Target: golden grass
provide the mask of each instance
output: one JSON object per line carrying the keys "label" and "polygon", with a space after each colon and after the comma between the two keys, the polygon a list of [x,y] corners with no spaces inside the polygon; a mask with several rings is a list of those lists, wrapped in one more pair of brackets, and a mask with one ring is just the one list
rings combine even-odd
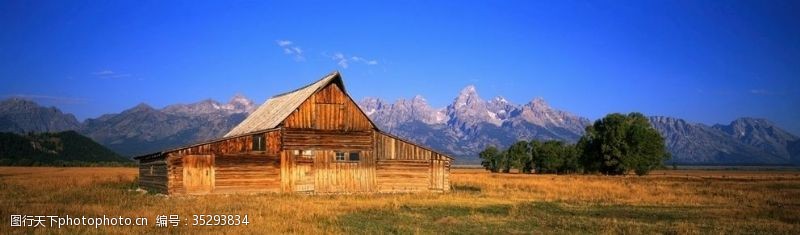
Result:
{"label": "golden grass", "polygon": [[[285,194],[185,196],[173,197],[145,194],[131,190],[138,171],[134,168],[25,168],[3,167],[0,171],[0,215],[4,222],[0,223],[0,234],[29,233],[221,233],[225,234],[304,233],[676,233],[747,233],[800,234],[800,172],[732,171],[657,171],[646,177],[625,176],[492,174],[473,169],[454,169],[451,176],[455,192],[443,194],[305,195]],[[9,227],[11,214],[44,215],[148,217],[150,226],[126,226],[46,228],[27,228]],[[155,228],[155,216],[177,214],[190,221],[193,214],[247,214],[251,223],[246,226],[226,226],[196,227],[182,225],[176,228]]]}

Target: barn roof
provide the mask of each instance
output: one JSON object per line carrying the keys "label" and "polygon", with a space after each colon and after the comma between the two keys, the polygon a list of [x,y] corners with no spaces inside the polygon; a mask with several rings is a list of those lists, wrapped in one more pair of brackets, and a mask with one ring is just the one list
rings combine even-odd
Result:
{"label": "barn roof", "polygon": [[312,95],[329,84],[334,82],[338,84],[344,92],[345,88],[338,70],[325,76],[321,79],[313,83],[292,91],[276,95],[268,99],[244,120],[225,135],[224,137],[229,137],[277,127],[285,119],[306,100]]}

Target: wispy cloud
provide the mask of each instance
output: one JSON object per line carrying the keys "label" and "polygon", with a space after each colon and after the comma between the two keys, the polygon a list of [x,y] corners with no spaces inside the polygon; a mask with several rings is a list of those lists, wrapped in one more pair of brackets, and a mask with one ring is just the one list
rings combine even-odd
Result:
{"label": "wispy cloud", "polygon": [[291,56],[297,61],[304,61],[305,59],[302,48],[296,45],[291,41],[287,40],[276,40],[276,44],[280,47],[281,47],[285,55],[286,54]]}
{"label": "wispy cloud", "polygon": [[376,60],[371,60],[365,59],[361,57],[356,56],[352,56],[351,59],[356,62],[362,62],[368,65],[377,65],[378,63],[378,61]]}
{"label": "wispy cloud", "polygon": [[106,79],[115,79],[132,77],[132,75],[128,73],[119,73],[109,70],[102,70],[96,72],[90,73],[93,75],[99,78]]}
{"label": "wispy cloud", "polygon": [[278,40],[276,41],[279,46],[282,47],[288,46],[292,44],[292,42],[287,40]]}
{"label": "wispy cloud", "polygon": [[332,57],[333,60],[337,61],[337,64],[342,67],[344,68],[348,68],[349,64],[348,63],[348,59],[341,53],[335,53]]}
{"label": "wispy cloud", "polygon": [[748,93],[755,95],[771,95],[775,93],[765,89],[752,89],[748,91],[750,92]]}
{"label": "wispy cloud", "polygon": [[379,61],[375,60],[365,59],[364,57],[356,56],[347,56],[340,52],[338,52],[331,55],[328,55],[323,53],[323,56],[329,57],[330,59],[334,60],[337,64],[338,65],[343,68],[348,68],[351,62],[356,63],[361,63],[367,65],[377,65]]}
{"label": "wispy cloud", "polygon": [[[322,52],[321,55],[326,58],[333,60],[338,66],[343,68],[347,68],[354,64],[362,64],[370,66],[379,64],[379,61],[374,59],[370,59],[360,56],[354,55],[350,55],[340,52],[329,54],[325,52]],[[304,50],[294,42],[290,40],[275,40],[276,45],[281,48],[284,54],[288,55],[292,57],[297,61],[305,61],[306,58]]]}
{"label": "wispy cloud", "polygon": [[43,103],[56,104],[85,104],[88,100],[84,98],[67,97],[53,96],[46,95],[28,94],[13,94],[9,95],[5,95],[5,97],[10,98],[19,98],[24,99],[31,100]]}

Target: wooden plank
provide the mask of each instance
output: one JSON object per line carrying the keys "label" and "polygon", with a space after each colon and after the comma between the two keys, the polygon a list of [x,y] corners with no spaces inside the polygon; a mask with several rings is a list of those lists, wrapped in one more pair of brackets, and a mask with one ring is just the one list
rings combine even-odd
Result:
{"label": "wooden plank", "polygon": [[283,138],[283,149],[323,149],[356,150],[363,150],[372,151],[372,131],[366,131],[349,132],[333,131],[311,130],[295,129],[286,129]]}

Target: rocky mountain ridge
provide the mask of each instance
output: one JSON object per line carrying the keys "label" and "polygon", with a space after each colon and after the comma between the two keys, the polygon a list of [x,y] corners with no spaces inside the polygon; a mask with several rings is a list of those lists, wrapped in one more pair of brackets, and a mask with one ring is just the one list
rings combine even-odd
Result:
{"label": "rocky mountain ridge", "polygon": [[[668,148],[673,156],[673,161],[677,163],[694,164],[785,164],[793,162],[793,155],[789,154],[790,143],[799,139],[764,120],[752,123],[753,118],[742,118],[735,120],[728,125],[718,124],[711,126],[703,124],[687,122],[683,119],[657,116],[650,118],[650,123],[664,136]],[[734,130],[741,128],[748,130],[731,134],[730,130]],[[781,133],[775,136],[771,133]],[[795,154],[794,158],[800,157]]]}
{"label": "rocky mountain ridge", "polygon": [[19,98],[10,98],[0,102],[0,132],[13,132],[17,133],[36,132],[57,132],[69,130],[74,130],[80,128],[81,123],[76,119],[74,115],[62,113],[60,110],[54,107],[43,107],[32,101]]}
{"label": "rocky mountain ridge", "polygon": [[[390,103],[378,98],[365,98],[357,103],[380,129],[455,156],[459,163],[477,163],[477,152],[490,145],[505,147],[520,139],[559,140],[575,143],[591,123],[589,119],[552,107],[542,98],[538,97],[522,105],[515,104],[500,96],[487,100],[481,99],[475,86],[467,86],[458,93],[451,104],[441,108],[431,107],[423,97],[419,95]],[[0,131],[21,133],[75,130],[126,156],[132,156],[172,148],[221,137],[225,133],[247,117],[256,107],[252,101],[241,95],[235,95],[228,103],[206,100],[194,103],[169,105],[161,109],[154,108],[146,104],[140,104],[119,113],[107,114],[78,123],[73,115],[63,113],[55,107],[42,107],[34,102],[15,98],[0,101]],[[775,164],[800,163],[800,139],[765,119],[741,118],[727,124],[708,125],[689,122],[679,118],[655,116],[649,118],[653,126],[662,133],[675,162],[683,164]]]}

